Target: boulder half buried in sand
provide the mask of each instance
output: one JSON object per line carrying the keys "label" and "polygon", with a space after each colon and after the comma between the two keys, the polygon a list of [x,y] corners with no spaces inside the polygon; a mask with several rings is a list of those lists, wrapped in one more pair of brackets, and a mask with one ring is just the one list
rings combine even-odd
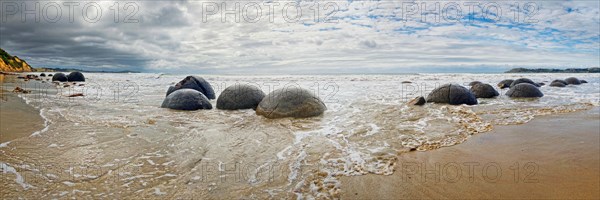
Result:
{"label": "boulder half buried in sand", "polygon": [[543,93],[540,91],[538,87],[532,84],[526,83],[521,83],[516,85],[515,85],[508,91],[507,91],[506,95],[513,98],[530,98],[543,97]]}
{"label": "boulder half buried in sand", "polygon": [[173,109],[178,110],[191,110],[208,109],[212,109],[212,106],[207,98],[203,94],[196,90],[190,89],[181,89],[176,91],[175,91],[168,95],[164,100],[160,107]]}
{"label": "boulder half buried in sand", "polygon": [[581,83],[582,82],[578,79],[574,77],[570,77],[564,80],[564,81],[569,84],[576,85],[580,85]]}
{"label": "boulder half buried in sand", "polygon": [[56,75],[55,73],[53,77],[52,75],[52,81],[65,82],[69,81],[68,80],[66,75],[62,73],[56,73]]}
{"label": "boulder half buried in sand", "polygon": [[514,80],[512,79],[506,79],[504,80],[503,80],[497,84],[498,87],[502,89],[510,87],[510,86]]}
{"label": "boulder half buried in sand", "polygon": [[470,91],[474,94],[476,98],[492,98],[498,96],[499,94],[491,85],[487,84],[480,83],[475,85],[470,88]]}
{"label": "boulder half buried in sand", "polygon": [[285,87],[287,88],[278,89],[265,96],[256,109],[256,113],[267,118],[283,118],[287,117],[302,118],[312,117],[321,115],[326,109],[326,107],[322,100],[312,94],[309,90],[293,87]]}
{"label": "boulder half buried in sand", "polygon": [[250,109],[255,109],[265,96],[265,93],[261,89],[257,87],[252,85],[240,84],[236,84],[226,88],[219,96],[217,100],[217,108],[225,110]]}
{"label": "boulder half buried in sand", "polygon": [[511,88],[516,85],[522,83],[528,83],[533,85],[537,87],[539,87],[541,86],[531,80],[527,78],[519,78],[512,82],[510,86]]}
{"label": "boulder half buried in sand", "polygon": [[468,105],[474,105],[478,103],[476,98],[469,90],[464,87],[457,84],[445,84],[433,90],[427,97],[427,102],[443,103],[447,103],[453,105],[467,104]]}
{"label": "boulder half buried in sand", "polygon": [[80,72],[72,72],[68,75],[67,76],[67,80],[70,82],[85,82],[85,78],[83,74]]}

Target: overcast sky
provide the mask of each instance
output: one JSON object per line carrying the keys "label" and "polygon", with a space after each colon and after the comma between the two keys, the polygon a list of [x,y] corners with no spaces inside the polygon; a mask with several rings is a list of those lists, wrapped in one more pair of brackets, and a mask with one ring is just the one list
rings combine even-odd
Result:
{"label": "overcast sky", "polygon": [[441,72],[498,72],[514,67],[597,67],[600,62],[600,25],[598,1],[553,1],[528,3],[520,0],[518,6],[512,1],[481,1],[476,5],[471,1],[417,1],[341,1],[297,2],[283,1],[238,1],[237,15],[223,13],[236,13],[235,0],[224,5],[219,1],[121,1],[117,4],[110,1],[83,2],[41,1],[4,1],[0,3],[0,47],[26,60],[34,67],[60,67],[93,70],[133,70],[146,72],[189,73],[366,73]]}

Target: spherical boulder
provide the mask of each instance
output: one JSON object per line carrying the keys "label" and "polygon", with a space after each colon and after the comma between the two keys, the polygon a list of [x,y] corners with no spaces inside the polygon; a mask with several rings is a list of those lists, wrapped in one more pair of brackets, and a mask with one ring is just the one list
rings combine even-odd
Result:
{"label": "spherical boulder", "polygon": [[550,87],[566,87],[566,84],[563,83],[558,81],[554,81],[556,82],[552,82],[550,85]]}
{"label": "spherical boulder", "polygon": [[508,91],[507,91],[506,95],[513,98],[528,98],[543,97],[543,93],[540,91],[538,87],[532,84],[528,83],[521,83],[510,87],[512,88]]}
{"label": "spherical boulder", "polygon": [[555,83],[556,82],[560,83],[564,85],[568,85],[568,83],[566,81],[558,79],[555,80],[550,83]]}
{"label": "spherical boulder", "polygon": [[318,97],[313,95],[309,90],[293,87],[287,87],[285,88],[275,90],[263,98],[256,109],[256,113],[267,118],[283,118],[287,117],[302,118],[317,116],[321,115],[327,108],[323,102]]}
{"label": "spherical boulder", "polygon": [[470,82],[469,85],[470,86],[474,86],[474,85],[482,83],[483,82],[477,81],[472,81],[474,82]]}
{"label": "spherical boulder", "polygon": [[46,77],[46,74],[44,73],[42,73],[38,76],[42,77]]}
{"label": "spherical boulder", "polygon": [[514,80],[512,79],[506,79],[504,80],[503,80],[497,84],[498,87],[502,89],[510,87],[510,86]]}
{"label": "spherical boulder", "polygon": [[482,84],[477,84],[471,87],[470,90],[475,96],[477,98],[492,98],[497,96],[500,94],[491,86],[492,85],[480,83]]}
{"label": "spherical boulder", "polygon": [[[173,92],[177,90],[185,88],[189,89],[193,89],[198,91],[205,95],[208,99],[215,99],[216,97],[213,89],[211,85],[204,79],[200,77],[196,76],[188,76],[176,84],[174,90],[170,92]],[[168,91],[167,96],[170,94]]]}
{"label": "spherical boulder", "polygon": [[569,84],[578,85],[582,84],[581,83],[580,80],[574,77],[570,77],[564,80],[564,81]]}
{"label": "spherical boulder", "polygon": [[196,90],[190,89],[181,89],[173,92],[166,97],[163,102],[161,106],[163,108],[168,108],[178,110],[191,110],[208,109],[212,109],[212,106],[206,96],[200,92]]}
{"label": "spherical boulder", "polygon": [[68,80],[66,75],[62,73],[58,73],[54,74],[54,75],[52,79],[52,81],[65,82],[69,81]]}
{"label": "spherical boulder", "polygon": [[584,83],[589,83],[585,80],[581,80],[579,81],[583,84]]}
{"label": "spherical boulder", "polygon": [[265,96],[265,93],[261,89],[257,87],[252,85],[241,84],[237,84],[226,88],[219,96],[217,100],[217,108],[225,110],[250,109],[255,109]]}
{"label": "spherical boulder", "polygon": [[71,72],[68,76],[67,74],[67,78],[69,82],[85,82],[85,78],[83,74],[80,72]]}
{"label": "spherical boulder", "polygon": [[426,101],[428,102],[443,103],[447,103],[453,105],[467,104],[468,105],[474,105],[478,103],[476,98],[469,90],[464,87],[457,84],[445,84],[433,90],[427,97]]}
{"label": "spherical boulder", "polygon": [[531,80],[527,78],[520,78],[518,79],[517,79],[511,83],[510,88],[511,88],[516,85],[522,83],[528,83],[537,87],[539,87],[541,86]]}

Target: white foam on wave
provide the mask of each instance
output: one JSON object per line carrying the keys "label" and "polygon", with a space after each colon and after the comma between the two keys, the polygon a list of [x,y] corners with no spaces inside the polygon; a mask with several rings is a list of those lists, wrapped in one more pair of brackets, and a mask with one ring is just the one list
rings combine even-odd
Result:
{"label": "white foam on wave", "polygon": [[9,143],[10,145],[11,141],[6,141],[8,142],[0,143],[0,148],[7,147]]}
{"label": "white foam on wave", "polygon": [[45,132],[48,131],[48,130],[50,126],[50,121],[48,117],[46,115],[46,108],[42,108],[39,110],[39,114],[44,120],[44,128],[41,130],[35,132],[30,135],[31,137],[35,136],[39,136],[40,134]]}
{"label": "white foam on wave", "polygon": [[30,188],[33,188],[33,186],[25,182],[25,180],[19,172],[13,167],[4,162],[0,162],[0,169],[1,169],[3,173],[11,173],[15,175],[15,182],[25,189],[26,190]]}

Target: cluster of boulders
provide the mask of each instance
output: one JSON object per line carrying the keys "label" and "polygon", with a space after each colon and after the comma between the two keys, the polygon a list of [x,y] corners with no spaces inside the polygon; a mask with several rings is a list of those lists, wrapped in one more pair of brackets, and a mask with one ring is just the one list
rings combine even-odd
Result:
{"label": "cluster of boulders", "polygon": [[52,76],[52,81],[55,82],[85,82],[85,78],[83,74],[80,72],[74,71],[76,72],[72,72],[67,75],[63,74],[65,73],[60,73],[60,72],[53,75],[51,74],[47,76]]}
{"label": "cluster of boulders", "polygon": [[557,79],[551,82],[550,86],[553,87],[565,87],[568,85],[579,85],[585,83],[587,83],[588,82],[584,80],[580,80],[574,77],[570,77],[564,80]]}
{"label": "cluster of boulders", "polygon": [[[269,118],[283,118],[287,117],[302,118],[317,116],[321,115],[326,109],[325,104],[316,96],[308,90],[296,87],[288,87],[276,90],[267,95],[257,86],[246,84],[235,84],[222,91],[217,100],[217,109],[226,110],[254,109],[257,114]],[[178,110],[188,110],[213,109],[210,99],[215,99],[215,93],[211,85],[203,78],[196,76],[187,76],[175,85],[168,88],[166,97],[160,107]]]}
{"label": "cluster of boulders", "polygon": [[[491,85],[478,81],[469,82],[470,90],[458,84],[446,84],[436,88],[430,92],[426,99],[423,97],[417,97],[406,104],[412,105],[423,105],[428,102],[440,103],[444,103],[452,105],[462,105],[460,104],[474,105],[478,104],[477,98],[493,98],[499,95],[498,91]],[[545,96],[538,88],[546,84],[542,82],[537,83],[527,78],[520,78],[515,80],[511,79],[502,80],[497,85],[500,89],[509,88],[509,90],[504,94],[512,98],[537,98]],[[577,85],[588,82],[584,80],[580,80],[574,77],[571,77],[564,80],[555,80],[549,85],[552,87],[564,87],[567,85]]]}

